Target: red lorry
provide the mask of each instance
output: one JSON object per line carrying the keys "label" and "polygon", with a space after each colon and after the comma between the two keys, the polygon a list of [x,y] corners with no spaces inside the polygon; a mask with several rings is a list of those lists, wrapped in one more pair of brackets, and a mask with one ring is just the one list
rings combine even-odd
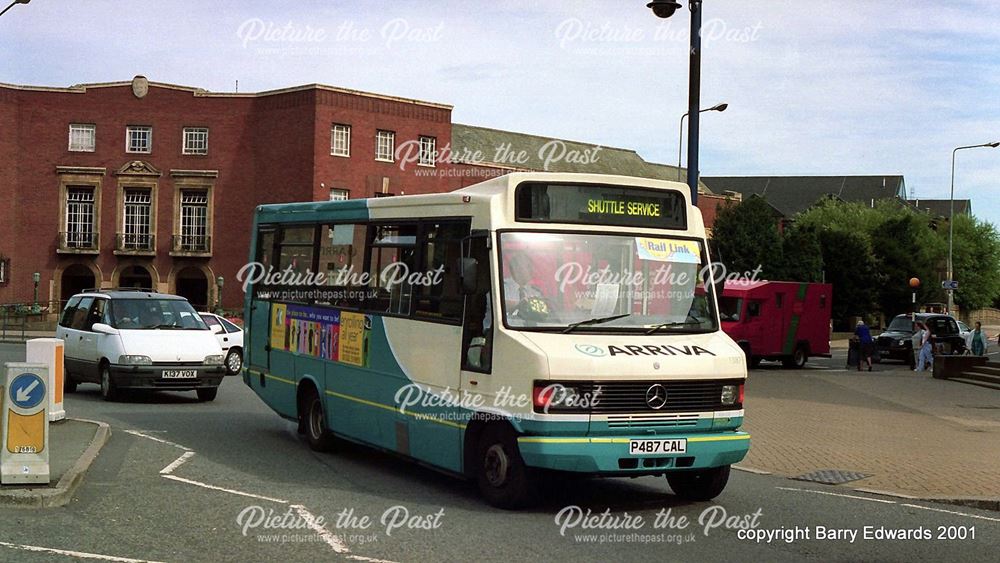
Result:
{"label": "red lorry", "polygon": [[810,356],[830,357],[830,342],[832,295],[832,286],[828,284],[775,281],[756,281],[752,282],[726,282],[719,306],[723,330],[743,348],[750,367],[757,367],[762,360],[781,360],[785,367],[802,368]]}

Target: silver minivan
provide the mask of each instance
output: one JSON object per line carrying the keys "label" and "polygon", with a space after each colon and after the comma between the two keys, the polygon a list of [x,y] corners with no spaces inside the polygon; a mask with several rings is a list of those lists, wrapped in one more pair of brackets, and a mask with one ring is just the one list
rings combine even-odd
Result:
{"label": "silver minivan", "polygon": [[145,290],[116,290],[87,291],[73,296],[64,309],[57,328],[57,337],[65,341],[66,392],[74,392],[79,383],[91,382],[100,384],[102,396],[107,400],[114,400],[131,390],[194,390],[201,401],[213,401],[225,373],[223,352],[215,336],[191,305],[182,297]]}

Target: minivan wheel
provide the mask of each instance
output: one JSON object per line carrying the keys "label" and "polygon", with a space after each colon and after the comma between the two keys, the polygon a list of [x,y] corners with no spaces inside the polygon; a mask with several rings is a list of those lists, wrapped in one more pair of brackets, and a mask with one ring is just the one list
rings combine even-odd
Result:
{"label": "minivan wheel", "polygon": [[101,395],[104,400],[109,401],[118,401],[120,393],[111,378],[110,370],[109,366],[104,365],[101,370]]}
{"label": "minivan wheel", "polygon": [[231,349],[225,359],[225,363],[227,374],[234,375],[239,373],[242,367],[242,352],[238,349]]}
{"label": "minivan wheel", "polygon": [[78,383],[68,374],[64,374],[64,393],[76,393]]}
{"label": "minivan wheel", "polygon": [[208,402],[212,401],[217,397],[218,387],[212,387],[210,388],[202,388],[196,389],[197,396],[200,401],[204,402]]}

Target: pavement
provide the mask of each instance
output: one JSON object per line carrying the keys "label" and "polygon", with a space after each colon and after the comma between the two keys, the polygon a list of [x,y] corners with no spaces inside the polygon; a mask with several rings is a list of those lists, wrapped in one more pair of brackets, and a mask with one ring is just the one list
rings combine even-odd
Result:
{"label": "pavement", "polygon": [[87,471],[110,436],[110,426],[103,422],[69,418],[49,424],[49,457],[50,483],[46,485],[0,485],[0,504],[36,507],[46,507],[63,506],[71,500],[76,489],[81,483]]}
{"label": "pavement", "polygon": [[876,364],[873,373],[843,369],[842,354],[837,353],[825,369],[800,370],[762,369],[752,371],[747,385],[745,429],[753,436],[749,456],[740,464],[741,468],[795,478],[826,470],[831,471],[834,480],[853,479],[834,487],[1000,510],[1000,396],[1000,392],[931,377],[929,373],[915,373],[900,365]]}

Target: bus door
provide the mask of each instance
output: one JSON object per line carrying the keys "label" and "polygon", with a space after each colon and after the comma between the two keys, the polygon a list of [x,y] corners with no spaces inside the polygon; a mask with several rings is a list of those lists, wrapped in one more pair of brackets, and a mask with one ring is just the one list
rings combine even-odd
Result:
{"label": "bus door", "polygon": [[484,380],[484,375],[491,373],[493,340],[493,327],[498,309],[494,303],[491,291],[490,244],[489,231],[476,230],[463,241],[462,256],[462,292],[465,297],[465,301],[462,336],[461,373],[461,389],[473,392],[490,392],[491,388]]}
{"label": "bus door", "polygon": [[[284,307],[276,307],[276,315],[272,318],[272,304],[269,296],[265,299],[263,295],[257,295],[257,287],[250,287],[251,295],[250,317],[247,321],[250,335],[250,341],[246,343],[244,353],[249,369],[260,372],[259,381],[260,387],[265,385],[264,373],[270,371],[270,348],[269,341],[272,331],[272,327],[277,325],[284,326],[284,318],[277,319]],[[275,230],[271,228],[264,228],[258,232],[256,261],[264,267],[265,271],[274,264],[273,260],[275,241]]]}

